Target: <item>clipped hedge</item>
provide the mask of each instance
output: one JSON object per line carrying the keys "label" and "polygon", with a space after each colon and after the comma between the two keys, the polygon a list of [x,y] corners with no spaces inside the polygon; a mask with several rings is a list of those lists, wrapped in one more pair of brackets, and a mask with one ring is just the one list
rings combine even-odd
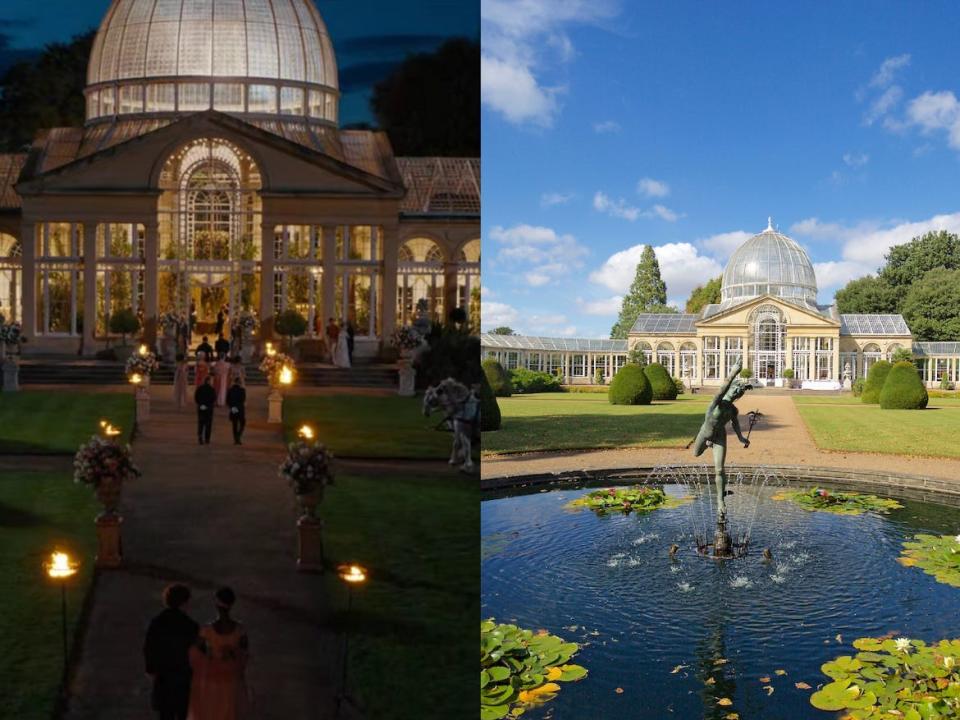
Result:
{"label": "clipped hedge", "polygon": [[878,360],[870,367],[861,397],[861,402],[869,404],[878,404],[881,391],[892,366],[890,363],[884,360]]}
{"label": "clipped hedge", "polygon": [[510,372],[510,379],[513,391],[518,394],[550,392],[562,392],[561,382],[559,378],[549,373],[530,370],[525,368],[517,368]]}
{"label": "clipped hedge", "polygon": [[482,369],[495,397],[510,397],[513,392],[513,388],[509,374],[499,362],[493,359],[487,359],[482,362]]}
{"label": "clipped hedge", "polygon": [[493,431],[498,431],[501,427],[502,421],[501,412],[495,396],[485,376],[481,380],[480,386],[481,418],[480,424],[482,432]]}
{"label": "clipped hedge", "polygon": [[923,409],[927,407],[928,401],[928,394],[918,373],[913,363],[908,361],[901,361],[893,365],[887,376],[879,397],[880,406],[884,409]]}
{"label": "clipped hedge", "polygon": [[644,366],[643,370],[651,386],[654,400],[675,400],[677,396],[677,386],[673,379],[669,374],[664,366],[658,363],[654,363]]}
{"label": "clipped hedge", "polygon": [[644,372],[644,368],[638,365],[628,363],[617,372],[610,384],[608,394],[609,403],[617,405],[649,405],[653,397],[651,385]]}

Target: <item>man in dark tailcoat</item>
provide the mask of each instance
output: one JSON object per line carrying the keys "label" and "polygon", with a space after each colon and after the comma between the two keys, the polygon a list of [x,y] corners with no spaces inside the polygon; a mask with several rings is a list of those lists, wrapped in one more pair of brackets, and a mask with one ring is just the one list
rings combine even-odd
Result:
{"label": "man in dark tailcoat", "polygon": [[226,398],[226,402],[229,409],[233,432],[235,445],[241,445],[243,433],[245,429],[245,413],[246,391],[242,384],[242,379],[239,377],[235,377],[233,384],[228,390]]}
{"label": "man in dark tailcoat", "polygon": [[198,412],[198,434],[199,444],[210,444],[214,411],[217,399],[217,395],[211,381],[212,379],[209,375],[204,378],[203,384],[198,387],[195,392],[195,401]]}
{"label": "man in dark tailcoat", "polygon": [[146,672],[153,680],[151,703],[160,720],[186,720],[188,711],[191,685],[191,670],[189,660],[189,650],[198,641],[199,625],[185,613],[185,609],[190,598],[190,589],[183,584],[173,584],[164,589],[163,598],[165,609],[149,623],[143,648]]}

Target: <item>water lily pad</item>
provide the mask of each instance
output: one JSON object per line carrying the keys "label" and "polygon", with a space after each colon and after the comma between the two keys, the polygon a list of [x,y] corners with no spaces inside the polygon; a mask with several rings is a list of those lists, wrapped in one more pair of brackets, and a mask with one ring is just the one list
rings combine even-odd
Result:
{"label": "water lily pad", "polygon": [[958,536],[918,534],[913,541],[905,542],[902,554],[898,561],[906,567],[919,567],[926,573],[935,577],[939,582],[960,588],[960,542]]}
{"label": "water lily pad", "polygon": [[888,513],[894,509],[900,509],[904,507],[897,501],[887,498],[853,492],[836,492],[817,487],[806,490],[785,490],[773,495],[772,499],[782,501],[790,501],[809,511],[817,511],[845,515],[859,515],[869,511],[883,513]]}
{"label": "water lily pad", "polygon": [[586,508],[592,510],[599,515],[614,513],[628,514],[632,512],[647,512],[659,509],[674,508],[691,501],[692,497],[675,498],[670,496],[661,488],[647,485],[639,485],[630,487],[610,488],[593,491],[568,503],[565,508],[577,510]]}
{"label": "water lily pad", "polygon": [[480,720],[496,720],[507,717],[517,718],[527,709],[546,703],[555,698],[562,686],[557,683],[581,681],[587,674],[586,668],[568,662],[580,647],[544,630],[536,632],[508,624],[498,624],[492,620],[481,621]]}

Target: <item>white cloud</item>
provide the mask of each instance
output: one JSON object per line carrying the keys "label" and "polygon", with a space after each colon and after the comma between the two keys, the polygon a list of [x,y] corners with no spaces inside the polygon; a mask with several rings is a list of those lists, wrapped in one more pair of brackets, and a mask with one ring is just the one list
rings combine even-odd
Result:
{"label": "white cloud", "polygon": [[625,219],[632,222],[637,220],[641,214],[640,208],[628,205],[623,198],[614,200],[599,190],[595,195],[593,201],[593,206],[596,211],[605,213],[613,217]]}
{"label": "white cloud", "polygon": [[665,182],[656,180],[652,178],[646,177],[639,180],[637,186],[637,192],[648,197],[667,197],[670,193],[670,186]]}
{"label": "white cloud", "polygon": [[481,309],[481,322],[484,330],[491,330],[497,327],[504,326],[512,326],[520,319],[520,313],[513,307],[504,303],[483,301]]}
{"label": "white cloud", "polygon": [[529,286],[541,287],[576,268],[581,267],[583,258],[588,254],[588,250],[580,244],[573,235],[557,233],[554,229],[542,226],[534,226],[527,224],[520,224],[507,228],[496,226],[489,231],[489,238],[503,245],[497,256],[499,261],[510,263],[515,275],[522,276]]}
{"label": "white cloud", "polygon": [[622,128],[618,122],[611,120],[594,123],[593,128],[595,133],[600,134],[612,134],[621,132]]}
{"label": "white cloud", "polygon": [[728,232],[717,234],[698,240],[696,244],[701,247],[709,251],[721,259],[725,259],[731,255],[735,250],[754,234],[740,230]]}
{"label": "white cloud", "polygon": [[542,207],[549,207],[566,204],[574,197],[574,193],[564,193],[553,192],[541,194],[540,203]]}
{"label": "white cloud", "polygon": [[910,123],[917,125],[925,132],[932,132],[940,130],[946,131],[950,147],[960,150],[960,103],[952,91],[943,91],[941,92],[926,92],[910,101],[907,107],[907,118]]}
{"label": "white cloud", "polygon": [[898,104],[903,96],[903,89],[894,82],[899,71],[909,65],[911,57],[908,53],[897,56],[889,57],[884,60],[865,88],[859,88],[856,94],[858,101],[862,102],[873,95],[863,116],[863,123],[868,126],[883,118],[883,125],[888,129],[894,129],[897,125],[897,121],[888,116]]}
{"label": "white cloud", "polygon": [[483,0],[480,7],[483,38],[481,65],[481,87],[483,103],[515,124],[531,124],[547,127],[552,125],[560,108],[558,97],[563,88],[551,86],[543,80],[543,75],[557,62],[569,62],[575,58],[576,50],[565,28],[571,24],[596,23],[614,16],[619,10],[619,0]]}
{"label": "white cloud", "polygon": [[843,161],[848,167],[855,168],[859,168],[864,166],[869,162],[870,158],[869,154],[865,153],[845,153],[842,157]]}
{"label": "white cloud", "polygon": [[668,222],[675,222],[680,216],[676,213],[663,205],[657,204],[652,207],[651,212],[660,218]]}
{"label": "white cloud", "polygon": [[878,70],[872,78],[869,84],[871,87],[884,88],[889,86],[893,81],[898,70],[909,65],[911,58],[911,54],[902,54],[902,55],[890,57],[885,59]]}
{"label": "white cloud", "polygon": [[887,89],[872,101],[864,115],[863,121],[867,126],[871,125],[894,109],[901,99],[903,95],[903,91],[901,87],[895,85]]}
{"label": "white cloud", "polygon": [[584,312],[589,315],[612,316],[618,314],[622,306],[623,296],[618,295],[605,299],[593,301],[582,301],[582,307]]}
{"label": "white cloud", "polygon": [[[689,243],[671,243],[653,247],[667,288],[669,302],[682,306],[692,289],[721,274],[723,269],[715,259],[699,254],[697,247]],[[590,274],[590,281],[622,294],[627,292],[634,278],[637,265],[645,245],[639,244],[613,255],[605,261],[599,269]]]}
{"label": "white cloud", "polygon": [[876,268],[864,263],[852,261],[840,260],[815,263],[813,264],[819,290],[821,295],[829,296],[837,289],[845,285],[852,280],[874,272]]}

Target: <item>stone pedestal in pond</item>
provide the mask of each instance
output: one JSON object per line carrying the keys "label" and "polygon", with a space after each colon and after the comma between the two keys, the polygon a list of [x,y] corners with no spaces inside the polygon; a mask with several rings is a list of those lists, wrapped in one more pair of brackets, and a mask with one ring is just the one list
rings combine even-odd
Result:
{"label": "stone pedestal in pond", "polygon": [[415,384],[416,386],[416,371],[412,364],[412,360],[408,357],[402,357],[398,362],[399,370],[399,382],[398,395],[404,397],[414,397],[416,393]]}
{"label": "stone pedestal in pond", "polygon": [[272,388],[269,393],[268,398],[268,424],[278,424],[282,423],[282,411],[283,397],[278,389]]}
{"label": "stone pedestal in pond", "polygon": [[98,568],[116,568],[122,564],[122,548],[121,531],[122,517],[117,514],[105,513],[96,518],[96,527],[98,547],[95,563]]}
{"label": "stone pedestal in pond", "polygon": [[324,568],[323,531],[323,521],[316,517],[304,516],[298,520],[298,553],[297,568],[298,572],[307,572],[322,573]]}
{"label": "stone pedestal in pond", "polygon": [[145,384],[141,384],[136,387],[135,395],[136,407],[136,421],[138,425],[150,420],[150,398],[149,391]]}
{"label": "stone pedestal in pond", "polygon": [[17,362],[10,358],[5,358],[2,363],[3,384],[2,386],[3,392],[15,392],[19,391],[19,366]]}

